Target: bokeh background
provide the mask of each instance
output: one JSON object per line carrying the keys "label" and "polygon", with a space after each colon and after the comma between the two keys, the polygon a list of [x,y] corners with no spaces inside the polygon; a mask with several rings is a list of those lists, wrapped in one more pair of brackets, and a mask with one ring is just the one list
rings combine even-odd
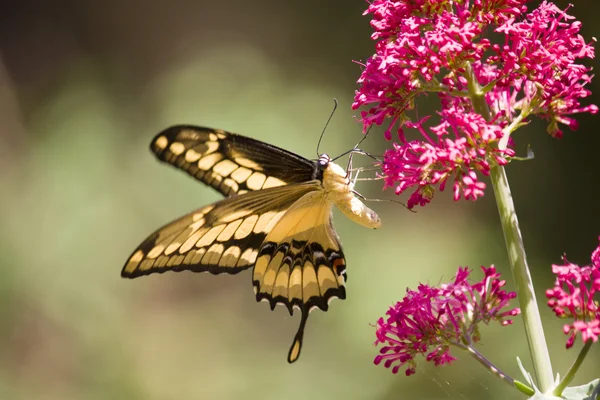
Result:
{"label": "bokeh background", "polygon": [[[450,279],[458,266],[496,265],[513,286],[492,192],[476,203],[452,202],[450,192],[439,194],[431,205],[414,214],[395,204],[373,204],[385,223],[380,231],[367,230],[335,215],[348,260],[348,300],[333,302],[328,313],[314,312],[309,320],[302,357],[291,367],[284,360],[300,318],[255,302],[248,272],[233,276],[168,274],[131,281],[119,277],[123,263],[142,239],[159,226],[219,196],[173,168],[158,164],[147,148],[153,134],[172,124],[187,123],[216,127],[258,138],[311,157],[336,96],[340,104],[320,148],[333,156],[349,149],[361,136],[350,107],[360,69],[352,60],[365,60],[373,51],[368,18],[361,15],[367,5],[363,0],[285,2],[270,0],[196,1],[28,0],[2,3],[0,25],[0,399],[340,399],[459,398],[466,399],[519,397],[464,354],[451,367],[435,368],[420,361],[417,375],[407,378],[371,364],[376,353],[373,323],[409,288],[423,282],[434,284]],[[564,251],[572,261],[587,264],[600,232],[598,139],[598,118],[583,114],[579,131],[566,133],[560,141],[546,136],[543,124],[534,122],[517,136],[523,154],[528,143],[536,153],[534,161],[511,163],[508,170],[537,289],[556,371],[564,373],[578,350],[565,351],[561,324],[544,305],[544,290],[551,286],[550,264],[559,262]],[[520,378],[515,359],[518,355],[530,370],[531,364],[520,321],[509,328],[485,327],[480,350],[513,377]],[[583,21],[583,33],[588,40],[598,34],[598,2],[578,2],[571,12]],[[574,383],[585,383],[598,375],[600,354],[596,345]],[[376,129],[363,148],[379,154],[389,145]],[[381,182],[365,182],[359,189],[371,197],[393,198],[392,192],[381,192]]]}

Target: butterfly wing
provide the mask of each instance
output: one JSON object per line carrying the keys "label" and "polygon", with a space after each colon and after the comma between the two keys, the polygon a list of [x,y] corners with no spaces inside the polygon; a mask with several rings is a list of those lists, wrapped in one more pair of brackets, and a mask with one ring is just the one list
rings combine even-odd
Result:
{"label": "butterfly wing", "polygon": [[189,270],[196,272],[225,273],[235,274],[254,265],[261,245],[270,231],[289,208],[307,193],[321,190],[321,183],[315,180],[303,183],[266,189],[228,198],[192,212],[160,228],[146,239],[131,255],[122,270],[121,277],[133,278],[154,273]]}
{"label": "butterfly wing", "polygon": [[309,192],[293,204],[290,208],[278,221],[267,235],[259,250],[253,274],[253,279],[257,300],[269,301],[272,309],[278,304],[286,306],[291,314],[295,307],[301,311],[301,322],[288,355],[288,362],[292,363],[298,359],[302,344],[304,328],[310,311],[316,308],[327,311],[329,301],[333,298],[346,299],[345,286],[346,275],[345,268],[345,260],[338,237],[333,228],[331,217],[332,203],[317,192]]}
{"label": "butterfly wing", "polygon": [[286,150],[243,136],[216,129],[186,125],[178,125],[166,129],[158,134],[151,142],[151,149],[160,160],[183,170],[195,178],[211,186],[227,197],[242,193],[319,179],[319,171],[316,163]]}

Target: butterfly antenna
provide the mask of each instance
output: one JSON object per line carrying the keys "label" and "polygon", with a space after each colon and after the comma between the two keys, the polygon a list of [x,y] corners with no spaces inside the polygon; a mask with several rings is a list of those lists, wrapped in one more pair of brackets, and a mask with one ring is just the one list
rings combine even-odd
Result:
{"label": "butterfly antenna", "polygon": [[[333,158],[331,161],[334,161],[348,154],[352,154],[357,153],[368,156],[368,157],[372,158],[377,161],[382,161],[377,158],[369,153],[366,152],[358,148],[358,147],[367,137],[371,129],[372,125],[371,125],[367,131],[355,146],[351,149]],[[350,161],[349,166],[351,163]]]}
{"label": "butterfly antenna", "polygon": [[366,139],[369,134],[370,131],[372,127],[372,125],[370,125],[367,131],[363,136],[359,142],[354,146],[354,149],[358,149],[359,145]]}
{"label": "butterfly antenna", "polygon": [[334,98],[334,106],[332,111],[320,136],[317,146],[317,157],[321,157],[320,156],[319,150],[321,141],[328,126],[328,125],[332,118],[338,106],[338,102],[336,98]]}

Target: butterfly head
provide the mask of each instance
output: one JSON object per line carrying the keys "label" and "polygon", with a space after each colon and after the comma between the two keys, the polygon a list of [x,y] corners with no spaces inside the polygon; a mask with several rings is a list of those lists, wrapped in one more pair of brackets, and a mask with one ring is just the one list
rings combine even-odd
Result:
{"label": "butterfly head", "polygon": [[329,165],[331,161],[331,157],[328,155],[324,153],[320,155],[318,160],[317,163],[320,171],[324,171]]}

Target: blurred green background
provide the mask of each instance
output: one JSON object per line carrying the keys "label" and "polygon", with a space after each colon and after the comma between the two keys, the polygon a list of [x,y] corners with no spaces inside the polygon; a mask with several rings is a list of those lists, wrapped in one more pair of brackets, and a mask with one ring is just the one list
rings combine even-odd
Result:
{"label": "blurred green background", "polygon": [[[334,301],[327,313],[316,311],[309,320],[302,357],[295,365],[288,365],[285,358],[300,318],[255,302],[249,272],[234,276],[167,274],[130,281],[119,278],[121,268],[132,250],[157,227],[220,196],[171,167],[158,164],[147,148],[154,133],[172,124],[187,123],[221,128],[270,142],[311,158],[335,96],[340,104],[320,149],[334,155],[349,149],[361,136],[350,107],[360,69],[352,60],[365,60],[374,50],[368,18],[361,15],[368,4],[362,0],[285,2],[275,1],[106,1],[29,0],[3,3],[0,15],[0,340],[0,399],[297,399],[504,398],[519,397],[463,353],[452,367],[437,368],[420,361],[416,375],[409,378],[372,365],[375,320],[410,287],[422,282],[434,284],[450,279],[458,266],[496,265],[513,287],[492,192],[476,203],[451,201],[451,192],[439,194],[431,205],[414,214],[395,204],[373,204],[385,223],[380,231],[369,231],[336,215],[336,226],[345,247],[348,265],[347,301]],[[559,262],[564,251],[572,261],[587,264],[600,232],[598,138],[596,118],[583,114],[579,132],[567,131],[562,141],[549,138],[542,123],[533,123],[517,137],[522,152],[531,143],[536,157],[533,161],[510,164],[508,170],[539,297],[556,372],[564,373],[579,347],[566,352],[560,324],[545,305],[544,290],[553,284],[549,265]],[[514,358],[518,356],[532,369],[520,321],[510,327],[488,326],[483,331],[482,352],[513,377],[520,378]],[[583,21],[583,33],[588,41],[598,33],[598,2],[578,2],[571,12]],[[600,353],[596,345],[574,383],[583,383],[598,375]],[[379,154],[388,146],[379,129],[365,143],[363,148]],[[365,182],[358,189],[372,197],[393,197],[392,191],[381,193],[381,182]]]}

